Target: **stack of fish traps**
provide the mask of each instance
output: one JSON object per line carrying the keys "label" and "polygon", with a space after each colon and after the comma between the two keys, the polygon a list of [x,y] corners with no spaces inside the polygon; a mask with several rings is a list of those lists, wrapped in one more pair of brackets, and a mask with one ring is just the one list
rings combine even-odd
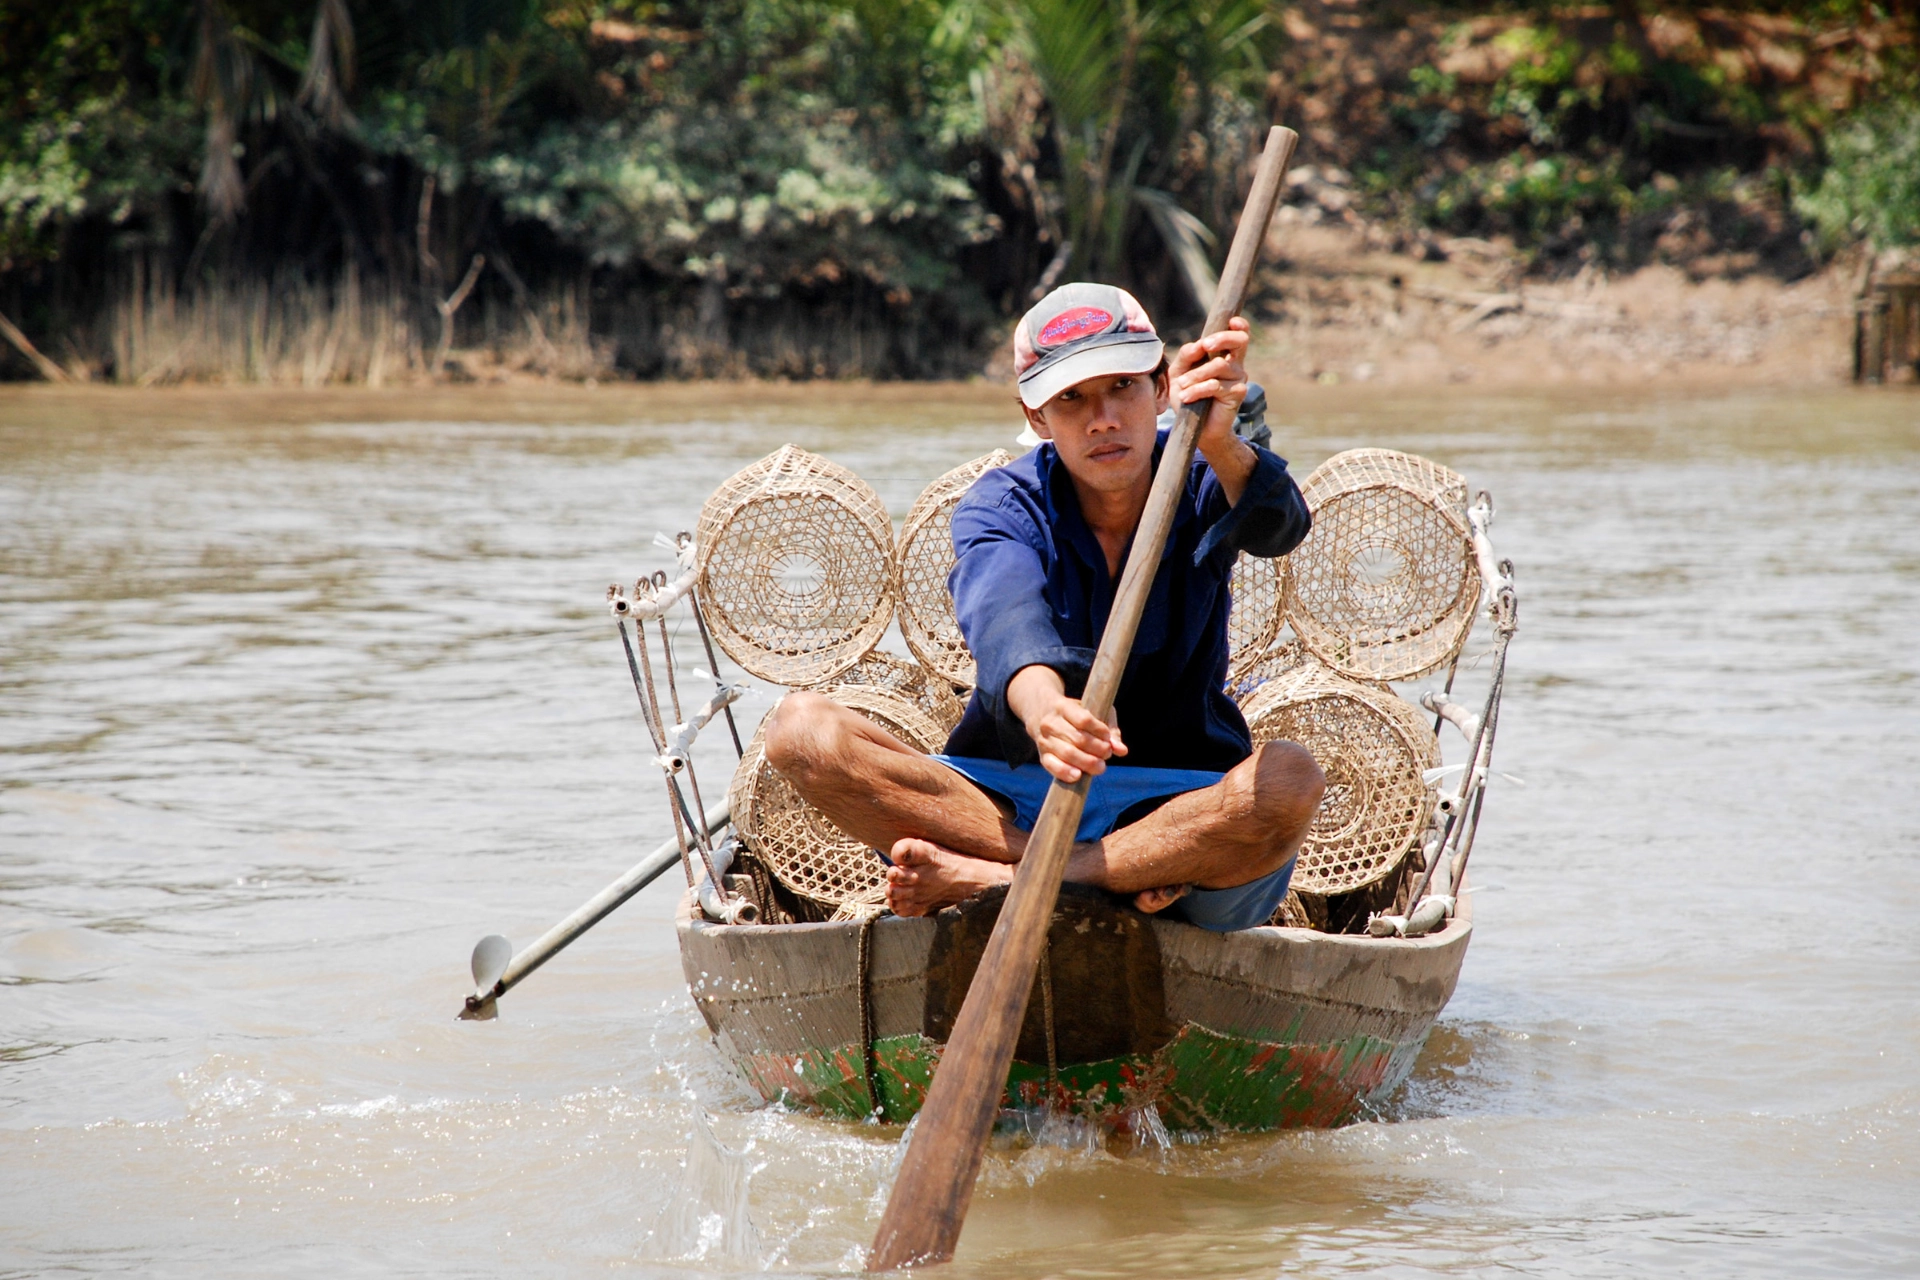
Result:
{"label": "stack of fish traps", "polygon": [[[1425,776],[1441,762],[1434,728],[1390,683],[1416,679],[1456,660],[1471,628],[1480,593],[1462,477],[1425,459],[1390,450],[1359,448],[1329,458],[1301,487],[1315,517],[1311,534],[1290,556],[1273,561],[1243,555],[1233,571],[1228,685],[1258,743],[1286,739],[1307,746],[1328,776],[1328,789],[1276,922],[1324,925],[1324,903],[1341,895],[1390,895],[1412,867],[1434,817],[1436,792]],[[896,538],[880,498],[850,470],[789,445],[736,474],[707,501],[696,533],[700,590],[717,643],[747,672],[780,685],[812,689],[854,710],[914,747],[937,752],[958,721],[975,674],[945,583],[953,562],[950,517],[978,476],[1011,460],[999,451],[941,475],[918,497]],[[873,914],[884,902],[885,866],[874,851],[843,834],[766,764],[762,730],[750,742],[729,790],[735,830],[751,854],[790,892],[838,918]],[[877,648],[895,622],[913,662]]]}

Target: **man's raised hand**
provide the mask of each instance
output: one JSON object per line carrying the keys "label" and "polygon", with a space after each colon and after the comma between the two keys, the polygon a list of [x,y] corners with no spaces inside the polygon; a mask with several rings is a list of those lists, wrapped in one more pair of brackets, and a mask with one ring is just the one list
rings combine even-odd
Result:
{"label": "man's raised hand", "polygon": [[1022,721],[1039,754],[1041,765],[1055,778],[1068,784],[1078,781],[1083,773],[1096,775],[1104,771],[1107,759],[1128,753],[1117,725],[1105,723],[1088,711],[1078,699],[1066,696],[1064,682],[1056,670],[1037,665],[1024,668],[1009,681],[1007,692],[1008,705]]}
{"label": "man's raised hand", "polygon": [[1234,420],[1247,392],[1245,354],[1250,342],[1250,328],[1246,320],[1238,316],[1230,319],[1228,328],[1181,346],[1169,362],[1171,400],[1177,405],[1210,398],[1213,402],[1198,439],[1201,450],[1208,451],[1209,444],[1231,438]]}

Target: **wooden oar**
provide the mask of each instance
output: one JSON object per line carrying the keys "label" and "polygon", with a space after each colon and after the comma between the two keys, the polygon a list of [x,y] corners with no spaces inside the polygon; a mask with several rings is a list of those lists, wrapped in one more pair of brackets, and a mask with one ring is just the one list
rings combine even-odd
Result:
{"label": "wooden oar", "polygon": [[[951,1259],[998,1107],[1038,961],[1091,778],[1084,774],[1076,784],[1052,783],[935,1074],[867,1262],[869,1272]],[[1182,406],[1162,456],[1081,701],[1097,718],[1108,719],[1188,473],[1200,426],[1210,401]],[[1203,333],[1225,329],[1243,301],[1298,136],[1288,128],[1271,128]]]}

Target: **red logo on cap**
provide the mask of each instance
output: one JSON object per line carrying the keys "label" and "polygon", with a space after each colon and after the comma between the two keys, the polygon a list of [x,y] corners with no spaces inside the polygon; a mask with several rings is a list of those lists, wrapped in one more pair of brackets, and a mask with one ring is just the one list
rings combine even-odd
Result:
{"label": "red logo on cap", "polygon": [[1045,346],[1055,346],[1104,331],[1112,326],[1114,318],[1108,311],[1095,307],[1083,306],[1062,312],[1048,323],[1039,333],[1039,344]]}

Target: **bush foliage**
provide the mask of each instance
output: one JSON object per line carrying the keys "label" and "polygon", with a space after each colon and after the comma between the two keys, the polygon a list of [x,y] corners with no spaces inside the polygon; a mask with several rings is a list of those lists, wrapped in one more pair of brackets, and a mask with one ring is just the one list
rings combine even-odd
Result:
{"label": "bush foliage", "polygon": [[1154,306],[1193,314],[1209,286],[1261,130],[1276,117],[1304,128],[1307,160],[1353,168],[1368,215],[1453,234],[1503,234],[1539,251],[1633,260],[1672,238],[1680,209],[1720,210],[1697,224],[1790,240],[1807,218],[1829,248],[1855,238],[1896,245],[1920,238],[1920,107],[1891,89],[1911,67],[1911,19],[1867,4],[1571,7],[1450,0],[222,0],[72,0],[0,8],[0,302],[31,327],[83,327],[133,275],[186,291],[246,280],[377,280],[416,298],[423,326],[478,253],[491,264],[479,294],[518,305],[552,289],[589,290],[595,327],[626,325],[622,360],[639,372],[678,367],[657,353],[689,334],[716,350],[773,324],[804,335],[810,316],[907,337],[848,364],[795,355],[793,369],[909,373],[965,368],[976,340],[1019,309],[1046,268],[1128,283]]}

